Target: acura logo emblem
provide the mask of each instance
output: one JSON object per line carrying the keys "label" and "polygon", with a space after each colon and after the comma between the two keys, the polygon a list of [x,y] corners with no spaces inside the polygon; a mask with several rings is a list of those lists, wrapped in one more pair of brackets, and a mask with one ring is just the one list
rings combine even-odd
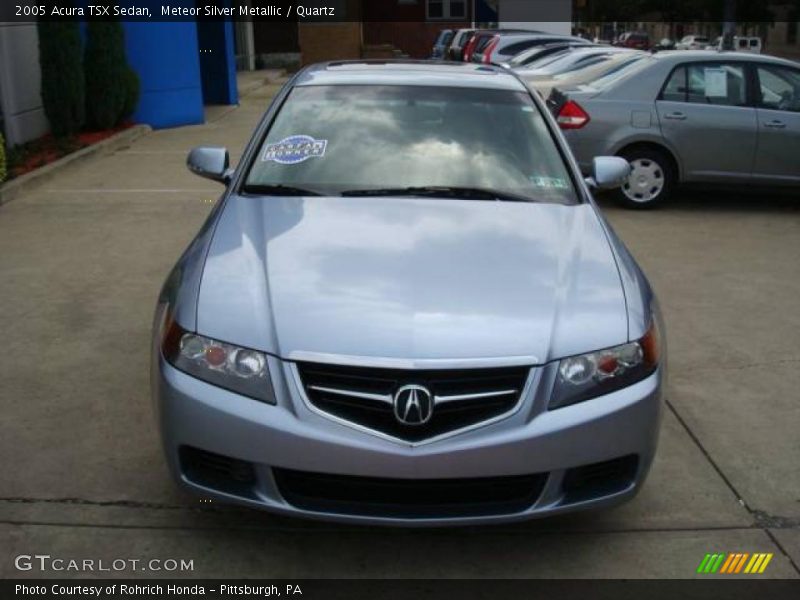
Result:
{"label": "acura logo emblem", "polygon": [[434,403],[432,394],[424,387],[417,385],[405,385],[397,390],[394,395],[393,402],[394,415],[398,422],[408,425],[422,425],[428,422],[431,418],[433,414]]}

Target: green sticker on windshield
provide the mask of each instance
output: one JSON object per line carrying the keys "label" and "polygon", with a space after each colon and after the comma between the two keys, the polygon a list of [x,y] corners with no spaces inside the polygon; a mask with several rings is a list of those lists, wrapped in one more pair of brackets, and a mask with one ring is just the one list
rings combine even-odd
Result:
{"label": "green sticker on windshield", "polygon": [[534,186],[542,188],[555,189],[569,189],[569,186],[566,180],[561,178],[546,177],[540,176],[531,176],[530,180]]}

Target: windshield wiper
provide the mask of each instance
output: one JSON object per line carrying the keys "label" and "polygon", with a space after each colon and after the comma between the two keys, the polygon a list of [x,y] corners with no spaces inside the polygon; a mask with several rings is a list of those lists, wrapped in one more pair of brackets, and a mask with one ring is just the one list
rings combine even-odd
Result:
{"label": "windshield wiper", "polygon": [[279,184],[249,184],[242,187],[242,192],[247,194],[260,195],[287,196],[319,196],[328,195],[316,190]]}
{"label": "windshield wiper", "polygon": [[490,200],[524,202],[534,202],[534,198],[504,191],[485,188],[449,186],[421,186],[419,187],[360,189],[348,190],[341,192],[341,196],[407,196],[434,197],[475,200]]}

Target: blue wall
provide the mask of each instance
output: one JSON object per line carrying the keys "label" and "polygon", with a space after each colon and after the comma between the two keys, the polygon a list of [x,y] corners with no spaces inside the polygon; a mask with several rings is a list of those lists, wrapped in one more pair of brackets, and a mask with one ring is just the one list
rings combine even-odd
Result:
{"label": "blue wall", "polygon": [[[238,104],[238,94],[236,78],[234,38],[234,24],[230,21],[197,21],[191,20],[151,21],[123,21],[126,51],[129,64],[139,75],[141,86],[140,102],[133,116],[133,121],[149,124],[156,129],[204,122],[204,104]],[[161,0],[138,0],[136,7],[149,7],[152,15],[161,15]],[[174,7],[195,7],[195,0],[171,0],[169,4]],[[208,4],[216,3],[230,5],[230,0],[209,0]],[[91,0],[77,0],[76,5],[86,6]],[[201,54],[200,49],[210,51]]]}
{"label": "blue wall", "polygon": [[192,21],[179,22],[124,22],[127,57],[130,65],[139,75],[141,83],[141,97],[133,119],[137,122],[146,123],[155,128],[160,128],[204,122],[203,99],[196,23]]}

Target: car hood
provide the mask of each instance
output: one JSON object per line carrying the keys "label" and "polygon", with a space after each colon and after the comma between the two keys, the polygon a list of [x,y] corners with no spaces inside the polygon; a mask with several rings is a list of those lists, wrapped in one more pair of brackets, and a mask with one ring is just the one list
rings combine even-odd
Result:
{"label": "car hood", "polygon": [[627,342],[627,314],[619,273],[606,234],[592,206],[412,198],[298,197],[230,197],[220,216],[206,260],[198,297],[197,330],[203,335],[297,360],[340,361],[355,357],[413,365],[427,361],[467,361],[536,364],[555,358]]}

